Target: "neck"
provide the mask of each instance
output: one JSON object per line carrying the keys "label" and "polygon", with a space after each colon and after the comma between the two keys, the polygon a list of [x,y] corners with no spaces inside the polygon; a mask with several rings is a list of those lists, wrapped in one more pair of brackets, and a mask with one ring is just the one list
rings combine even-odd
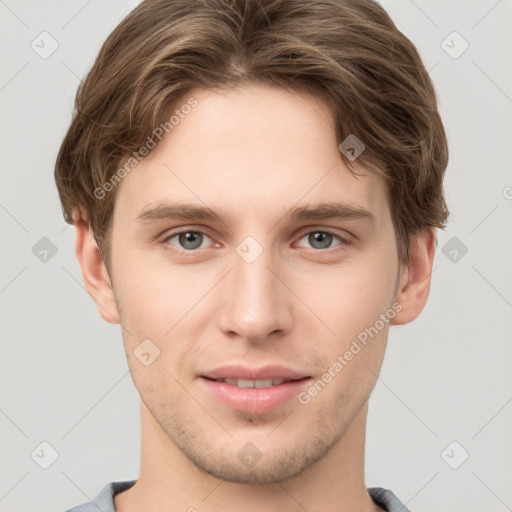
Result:
{"label": "neck", "polygon": [[376,512],[381,510],[368,495],[364,481],[364,457],[366,424],[368,404],[364,405],[342,437],[322,459],[294,478],[278,483],[266,485],[255,485],[227,482],[205,473],[196,467],[167,437],[146,407],[141,401],[141,465],[139,478],[133,487],[117,495],[114,500],[117,512],[135,512],[141,510],[152,512],[196,511],[203,512],[230,512],[246,508],[249,502],[251,510],[262,512],[275,512],[283,510],[295,510],[346,512],[356,510],[364,512]]}

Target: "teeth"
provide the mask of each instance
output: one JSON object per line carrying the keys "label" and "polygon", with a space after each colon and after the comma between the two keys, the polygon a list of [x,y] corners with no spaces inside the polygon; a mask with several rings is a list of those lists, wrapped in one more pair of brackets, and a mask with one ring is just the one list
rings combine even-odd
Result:
{"label": "teeth", "polygon": [[235,379],[228,378],[219,380],[226,383],[231,385],[243,388],[264,388],[278,385],[283,383],[286,379],[263,379],[259,380],[241,379]]}

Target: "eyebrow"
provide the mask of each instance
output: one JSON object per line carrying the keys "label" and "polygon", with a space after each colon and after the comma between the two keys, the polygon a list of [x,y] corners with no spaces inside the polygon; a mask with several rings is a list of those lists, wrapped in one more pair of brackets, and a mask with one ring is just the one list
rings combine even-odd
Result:
{"label": "eyebrow", "polygon": [[[143,208],[136,217],[137,222],[144,223],[148,223],[161,220],[186,220],[191,221],[200,220],[217,221],[224,222],[234,216],[230,215],[223,215],[215,212],[209,208],[189,203],[159,203],[154,206]],[[295,207],[282,217],[290,221],[340,219],[341,220],[364,220],[371,224],[375,224],[376,219],[371,211],[361,206],[342,203],[322,203],[314,205],[307,205]]]}

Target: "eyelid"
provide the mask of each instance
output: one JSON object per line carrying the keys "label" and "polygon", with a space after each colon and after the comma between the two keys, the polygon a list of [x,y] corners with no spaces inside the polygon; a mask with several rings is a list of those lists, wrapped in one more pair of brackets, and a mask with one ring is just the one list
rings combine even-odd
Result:
{"label": "eyelid", "polygon": [[343,230],[342,234],[336,228],[317,226],[308,226],[298,231],[301,238],[307,234],[318,232],[327,233],[336,237],[346,242],[350,242],[350,238],[353,238],[351,234]]}

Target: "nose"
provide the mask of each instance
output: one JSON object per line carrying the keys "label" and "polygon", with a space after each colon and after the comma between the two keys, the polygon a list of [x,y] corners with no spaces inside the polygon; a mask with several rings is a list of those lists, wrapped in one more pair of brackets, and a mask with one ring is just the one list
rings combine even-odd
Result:
{"label": "nose", "polygon": [[222,282],[220,313],[218,317],[219,326],[223,333],[232,338],[238,337],[252,343],[260,343],[283,335],[292,329],[292,306],[293,295],[284,283],[281,275],[284,271],[283,266],[276,263],[271,256],[269,251],[264,250],[255,261],[249,262],[237,253],[233,253],[233,268]]}

